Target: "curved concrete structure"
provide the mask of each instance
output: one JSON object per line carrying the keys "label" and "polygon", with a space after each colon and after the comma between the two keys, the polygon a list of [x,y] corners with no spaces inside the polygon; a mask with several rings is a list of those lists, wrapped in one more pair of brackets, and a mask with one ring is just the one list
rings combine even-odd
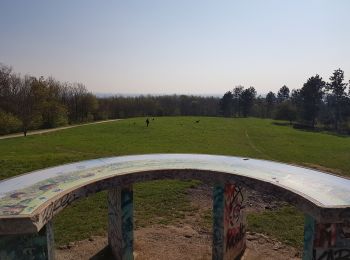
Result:
{"label": "curved concrete structure", "polygon": [[42,229],[57,213],[73,201],[77,199],[102,190],[109,190],[119,187],[127,187],[136,182],[159,179],[197,179],[217,185],[232,183],[240,187],[248,187],[263,192],[272,193],[290,202],[298,207],[318,223],[342,223],[350,219],[350,180],[322,172],[314,170],[276,162],[238,157],[210,155],[186,154],[150,154],[146,155],[125,156],[90,160],[41,170],[5,180],[0,182],[0,235],[35,233]]}

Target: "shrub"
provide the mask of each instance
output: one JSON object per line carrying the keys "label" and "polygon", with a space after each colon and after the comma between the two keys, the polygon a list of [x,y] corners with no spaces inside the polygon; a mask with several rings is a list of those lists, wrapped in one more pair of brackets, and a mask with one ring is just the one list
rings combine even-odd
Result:
{"label": "shrub", "polygon": [[1,110],[0,111],[0,135],[2,135],[21,131],[21,121],[16,117],[10,113],[7,113]]}
{"label": "shrub", "polygon": [[284,102],[280,104],[277,107],[275,115],[275,119],[280,120],[285,120],[290,121],[291,124],[296,118],[297,113],[294,106],[288,102]]}

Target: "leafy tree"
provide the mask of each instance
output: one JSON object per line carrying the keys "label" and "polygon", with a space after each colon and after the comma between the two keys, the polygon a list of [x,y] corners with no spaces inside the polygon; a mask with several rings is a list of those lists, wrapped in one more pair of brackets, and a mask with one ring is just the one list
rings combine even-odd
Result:
{"label": "leafy tree", "polygon": [[344,73],[341,69],[337,69],[330,78],[330,82],[326,85],[326,88],[334,98],[329,100],[334,102],[330,102],[330,106],[331,108],[334,112],[334,124],[336,130],[338,129],[338,125],[342,120],[342,115],[343,109],[341,109],[345,106],[346,100],[346,93],[345,91],[348,84],[344,82]]}
{"label": "leafy tree", "polygon": [[291,95],[291,102],[295,105],[297,106],[301,104],[302,102],[301,94],[301,90],[299,89],[293,89]]}
{"label": "leafy tree", "polygon": [[21,130],[21,123],[19,119],[10,113],[7,113],[3,111],[0,108],[0,134],[8,134],[12,132],[17,132]]}
{"label": "leafy tree", "polygon": [[231,91],[227,91],[229,92],[226,92],[220,101],[220,106],[222,113],[225,117],[228,117],[232,115],[233,100],[233,96]]}
{"label": "leafy tree", "polygon": [[40,111],[43,100],[42,95],[43,86],[41,80],[37,80],[35,77],[25,76],[18,94],[18,99],[19,103],[18,110],[18,116],[22,123],[22,128],[24,136],[26,136],[29,129],[33,126],[35,122],[37,122],[40,115]]}
{"label": "leafy tree", "polygon": [[52,78],[49,78],[41,83],[45,85],[45,100],[42,106],[42,117],[43,123],[42,127],[47,128],[51,128],[60,126],[68,124],[68,110],[66,105],[62,101],[62,87],[60,82]]}
{"label": "leafy tree", "polygon": [[331,105],[334,101],[334,97],[331,95],[325,95],[324,99],[323,97],[324,102],[321,103],[320,108],[318,119],[322,124],[325,129],[328,130],[334,129],[334,114],[332,110]]}
{"label": "leafy tree", "polygon": [[319,75],[317,75],[308,79],[306,83],[304,83],[303,87],[300,91],[300,95],[302,106],[302,118],[306,121],[310,123],[312,127],[314,127],[316,123],[316,118],[317,118],[320,106],[324,93],[324,88],[326,84]]}
{"label": "leafy tree", "polygon": [[243,116],[246,117],[248,116],[253,106],[256,95],[256,92],[254,87],[250,87],[247,89],[243,90],[240,96],[240,100],[242,109]]}
{"label": "leafy tree", "polygon": [[260,95],[254,100],[254,103],[250,113],[250,115],[256,117],[265,118],[267,117],[267,113],[266,98],[265,98]]}
{"label": "leafy tree", "polygon": [[10,91],[11,93],[10,86],[10,81],[12,70],[12,68],[4,65],[0,64],[0,108],[4,109],[5,111],[9,111],[10,109],[11,102],[10,97]]}
{"label": "leafy tree", "polygon": [[233,97],[233,112],[234,116],[241,116],[242,111],[241,104],[241,95],[244,89],[244,87],[240,85],[234,88],[232,93]]}
{"label": "leafy tree", "polygon": [[279,90],[277,94],[277,99],[279,103],[285,102],[284,101],[289,99],[290,90],[289,89],[285,84],[284,86],[282,86]]}
{"label": "leafy tree", "polygon": [[281,103],[277,105],[275,119],[280,120],[288,120],[291,125],[293,121],[296,120],[297,112],[295,106],[293,106],[291,102],[287,101],[282,103]]}
{"label": "leafy tree", "polygon": [[266,107],[267,117],[271,117],[272,112],[274,108],[276,101],[276,96],[271,90],[266,96],[265,101],[266,99]]}
{"label": "leafy tree", "polygon": [[0,109],[8,113],[14,114],[16,111],[16,107],[18,102],[16,100],[16,96],[18,92],[20,84],[20,77],[12,72],[12,68],[7,66],[3,65],[0,63]]}
{"label": "leafy tree", "polygon": [[91,93],[87,93],[82,97],[81,104],[81,110],[83,121],[90,121],[94,120],[94,116],[93,116],[98,108],[98,102],[96,96]]}

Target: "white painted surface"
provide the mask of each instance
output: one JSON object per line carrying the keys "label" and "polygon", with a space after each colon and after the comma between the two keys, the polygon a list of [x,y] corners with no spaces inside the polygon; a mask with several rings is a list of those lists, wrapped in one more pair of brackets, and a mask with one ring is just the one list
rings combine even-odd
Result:
{"label": "white painted surface", "polygon": [[95,179],[105,178],[130,173],[157,170],[185,169],[206,170],[229,173],[234,175],[250,177],[258,180],[275,184],[298,194],[322,207],[350,207],[350,180],[318,171],[286,164],[262,160],[225,156],[189,154],[150,154],[144,155],[125,156],[99,159],[80,162],[46,169],[37,171],[0,182],[0,215],[9,215],[8,208],[20,204],[24,209],[14,214],[30,214],[43,202],[68,189],[80,186]]}

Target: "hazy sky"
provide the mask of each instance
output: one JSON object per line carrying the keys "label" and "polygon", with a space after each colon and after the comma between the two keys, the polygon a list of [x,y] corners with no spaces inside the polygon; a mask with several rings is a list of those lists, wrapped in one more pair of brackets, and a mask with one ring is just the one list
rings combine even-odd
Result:
{"label": "hazy sky", "polygon": [[260,94],[270,90],[277,91],[284,83],[291,88],[299,88],[311,76],[317,73],[327,79],[334,70],[340,67],[344,70],[346,79],[350,79],[350,0],[344,0],[260,0],[224,1],[186,0],[100,1],[76,0],[56,1],[0,0],[0,62],[13,66],[14,70],[23,74],[28,73],[37,76],[52,76],[62,81],[81,82],[94,92],[141,94],[187,93],[198,94],[221,94],[237,85],[254,86]]}

